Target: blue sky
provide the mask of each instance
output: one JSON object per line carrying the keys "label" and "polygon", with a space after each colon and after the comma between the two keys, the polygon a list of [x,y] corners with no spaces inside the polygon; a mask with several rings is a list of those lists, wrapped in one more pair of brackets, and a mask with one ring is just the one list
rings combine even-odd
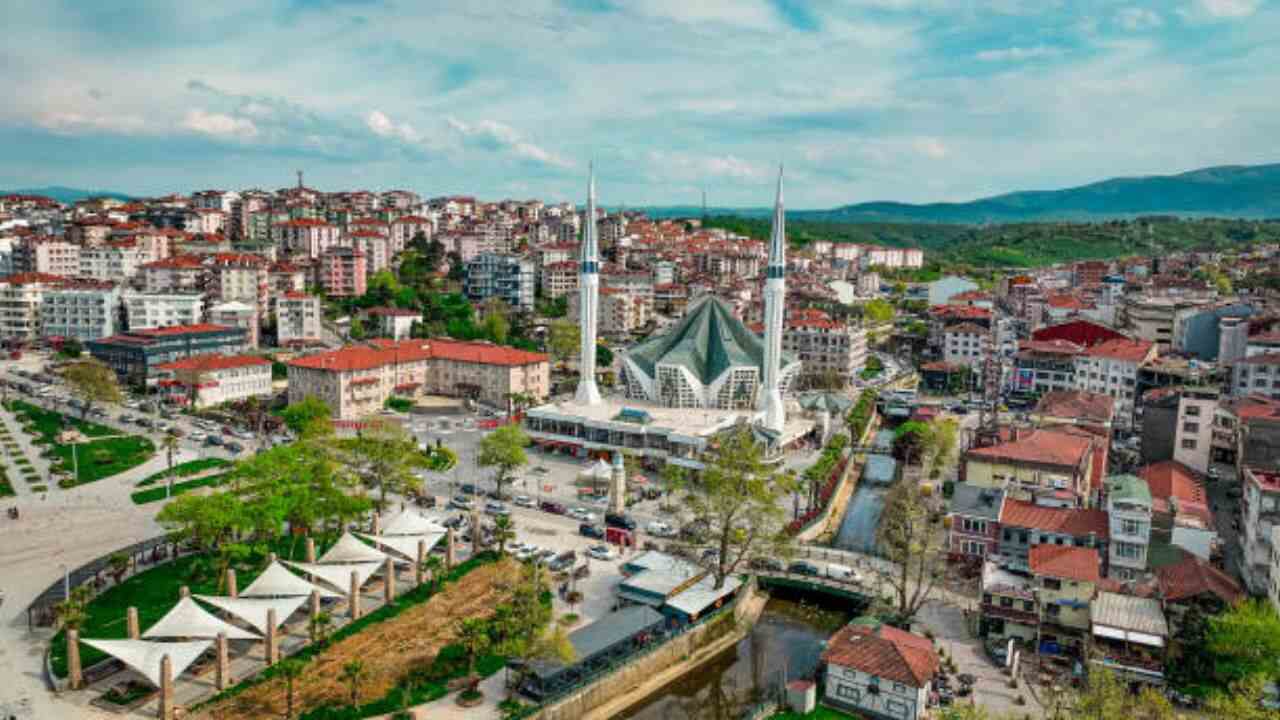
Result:
{"label": "blue sky", "polygon": [[704,187],[713,206],[768,205],[773,167],[786,163],[788,206],[803,208],[876,200],[962,200],[1011,190],[1062,187],[1112,176],[1176,172],[1208,165],[1280,161],[1280,4],[1275,0],[1170,0],[1148,3],[1089,0],[551,0],[436,2],[400,0],[220,0],[208,3],[7,1],[0,70],[0,188],[55,184],[147,194],[208,188],[281,187],[303,168],[309,184],[323,189],[408,187],[423,193],[581,200],[588,160],[595,159],[602,202],[613,205],[696,203]]}

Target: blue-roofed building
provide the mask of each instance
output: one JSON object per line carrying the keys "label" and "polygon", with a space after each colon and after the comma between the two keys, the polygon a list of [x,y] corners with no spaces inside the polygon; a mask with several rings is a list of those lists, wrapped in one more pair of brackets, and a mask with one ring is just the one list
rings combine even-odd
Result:
{"label": "blue-roofed building", "polygon": [[928,305],[940,305],[945,304],[955,295],[980,289],[977,284],[965,278],[957,276],[947,276],[928,284]]}

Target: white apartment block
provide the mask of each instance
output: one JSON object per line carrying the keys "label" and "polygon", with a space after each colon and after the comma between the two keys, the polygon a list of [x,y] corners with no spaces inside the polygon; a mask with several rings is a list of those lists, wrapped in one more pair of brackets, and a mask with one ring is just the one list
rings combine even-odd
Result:
{"label": "white apartment block", "polygon": [[204,322],[204,310],[205,296],[201,293],[155,293],[128,291],[121,295],[127,329],[132,330],[198,324]]}
{"label": "white apartment block", "polygon": [[322,311],[320,298],[300,292],[289,292],[277,297],[275,302],[277,345],[284,346],[294,343],[306,343],[319,341],[322,337],[321,318]]}
{"label": "white apartment block", "polygon": [[29,272],[15,274],[0,278],[0,337],[10,339],[36,340],[41,328],[40,317],[43,301],[43,294],[48,290],[59,286],[65,282],[65,278],[46,274]]}
{"label": "white apartment block", "polygon": [[229,301],[213,305],[206,310],[206,321],[217,325],[241,327],[246,330],[245,344],[247,349],[257,349],[259,345],[259,315],[255,306],[239,301]]}
{"label": "white apartment block", "polygon": [[985,358],[990,352],[990,334],[988,330],[974,323],[958,323],[945,328],[942,334],[943,341],[942,348],[944,361],[951,364],[971,366]]}
{"label": "white apartment block", "polygon": [[1218,402],[1218,394],[1216,390],[1187,387],[1180,392],[1173,450],[1173,459],[1201,473],[1208,473],[1211,457],[1213,438],[1213,428]]}
{"label": "white apartment block", "polygon": [[542,266],[540,284],[543,297],[550,299],[577,293],[579,278],[578,262],[567,260],[548,264]]}
{"label": "white apartment block", "polygon": [[1120,339],[1113,339],[1094,346],[1074,358],[1074,381],[1077,389],[1109,395],[1116,399],[1116,425],[1125,428],[1132,426],[1138,368],[1156,357],[1156,344],[1152,341]]}
{"label": "white apartment block", "polygon": [[1242,572],[1246,587],[1252,594],[1270,594],[1270,589],[1275,577],[1272,573],[1273,557],[1276,547],[1273,542],[1280,523],[1280,473],[1265,471],[1257,468],[1245,467],[1242,472],[1243,496],[1242,502],[1243,530],[1242,544],[1244,557]]}
{"label": "white apartment block", "polygon": [[1232,396],[1243,397],[1249,395],[1262,395],[1272,399],[1280,399],[1280,353],[1256,354],[1236,362],[1232,368]]}
{"label": "white apartment block", "polygon": [[836,322],[828,319],[797,319],[788,321],[783,334],[782,345],[784,351],[801,359],[803,373],[810,376],[832,373],[847,382],[864,367],[867,353],[867,334],[863,327]]}
{"label": "white apartment block", "polygon": [[341,244],[341,229],[337,226],[321,220],[311,219],[295,219],[273,225],[271,231],[271,237],[274,244],[285,249],[290,254],[318,258],[329,248]]}
{"label": "white apartment block", "polygon": [[1121,580],[1135,580],[1140,578],[1147,568],[1152,524],[1152,499],[1147,481],[1132,475],[1113,476],[1106,480],[1109,527],[1108,557],[1109,561],[1109,577]]}
{"label": "white apartment block", "polygon": [[79,269],[77,274],[82,277],[103,280],[123,281],[131,279],[139,273],[142,266],[157,259],[148,245],[126,241],[119,241],[93,247],[82,248],[79,257]]}
{"label": "white apartment block", "polygon": [[272,393],[272,366],[270,361],[262,357],[251,355],[200,355],[157,365],[155,369],[159,378],[159,386],[167,389],[171,401],[185,404],[189,402],[196,408],[210,407],[255,397],[269,397]]}
{"label": "white apartment block", "polygon": [[93,340],[114,335],[119,331],[118,313],[121,292],[118,286],[109,282],[86,282],[71,282],[59,287],[50,288],[44,291],[40,310],[41,336],[71,338],[82,341]]}
{"label": "white apartment block", "polygon": [[69,277],[79,274],[81,246],[59,238],[47,237],[29,237],[22,240],[14,247],[12,259],[14,273],[39,273]]}

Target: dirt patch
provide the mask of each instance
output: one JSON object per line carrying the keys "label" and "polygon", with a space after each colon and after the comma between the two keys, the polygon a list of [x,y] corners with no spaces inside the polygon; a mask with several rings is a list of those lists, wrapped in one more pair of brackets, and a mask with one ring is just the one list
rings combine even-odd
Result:
{"label": "dirt patch", "polygon": [[[455,640],[456,620],[491,615],[495,606],[510,599],[512,588],[519,579],[519,566],[513,560],[476,568],[426,602],[411,608],[393,618],[371,626],[328,647],[308,663],[305,673],[295,683],[295,712],[301,713],[325,704],[345,704],[349,702],[349,688],[339,680],[344,663],[357,659],[363,662],[366,675],[359,688],[359,699],[362,704],[381,698],[402,680],[413,668],[430,664],[440,649]],[[283,679],[274,678],[204,710],[199,716],[211,720],[243,720],[283,716],[286,710],[286,685]]]}

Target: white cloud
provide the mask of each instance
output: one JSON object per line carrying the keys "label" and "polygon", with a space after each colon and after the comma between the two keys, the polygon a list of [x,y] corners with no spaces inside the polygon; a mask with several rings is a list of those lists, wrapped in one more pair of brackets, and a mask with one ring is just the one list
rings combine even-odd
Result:
{"label": "white cloud", "polygon": [[495,151],[506,151],[518,157],[537,163],[560,168],[572,168],[575,164],[560,156],[524,139],[519,131],[498,121],[484,120],[474,123],[468,123],[449,116],[446,120],[449,127],[461,135],[464,140],[476,146]]}
{"label": "white cloud", "polygon": [[709,156],[693,155],[688,153],[651,151],[647,156],[653,168],[652,176],[655,181],[660,181],[673,179],[698,181],[708,178],[720,178],[738,181],[762,181],[771,176],[772,170],[766,165],[751,162],[732,154]]}
{"label": "white cloud", "polygon": [[985,62],[1008,62],[1056,56],[1061,54],[1061,49],[1043,45],[1028,47],[1015,46],[1007,48],[986,50],[976,53],[975,57],[979,60]]}
{"label": "white cloud", "polygon": [[913,144],[915,150],[920,154],[926,157],[934,159],[940,159],[945,158],[949,153],[949,149],[941,139],[934,137],[922,137],[916,139]]}
{"label": "white cloud", "polygon": [[1261,0],[1197,0],[1195,4],[1202,11],[1215,18],[1236,18],[1249,16],[1255,13],[1261,4]]}
{"label": "white cloud", "polygon": [[252,120],[219,113],[212,113],[199,109],[193,109],[188,111],[181,124],[183,128],[198,133],[222,137],[252,138],[258,135],[258,129]]}
{"label": "white cloud", "polygon": [[81,132],[101,131],[128,134],[135,134],[148,130],[147,123],[142,117],[134,115],[88,115],[77,112],[51,111],[40,114],[36,120],[37,124],[48,130],[61,133],[70,134]]}
{"label": "white cloud", "polygon": [[1163,20],[1160,14],[1152,10],[1145,8],[1132,7],[1121,9],[1117,14],[1117,22],[1125,29],[1131,31],[1142,31],[1157,28],[1163,25]]}
{"label": "white cloud", "polygon": [[382,137],[399,139],[411,143],[416,143],[422,141],[422,136],[410,125],[406,123],[396,124],[384,113],[374,109],[365,118],[366,126],[375,134]]}

